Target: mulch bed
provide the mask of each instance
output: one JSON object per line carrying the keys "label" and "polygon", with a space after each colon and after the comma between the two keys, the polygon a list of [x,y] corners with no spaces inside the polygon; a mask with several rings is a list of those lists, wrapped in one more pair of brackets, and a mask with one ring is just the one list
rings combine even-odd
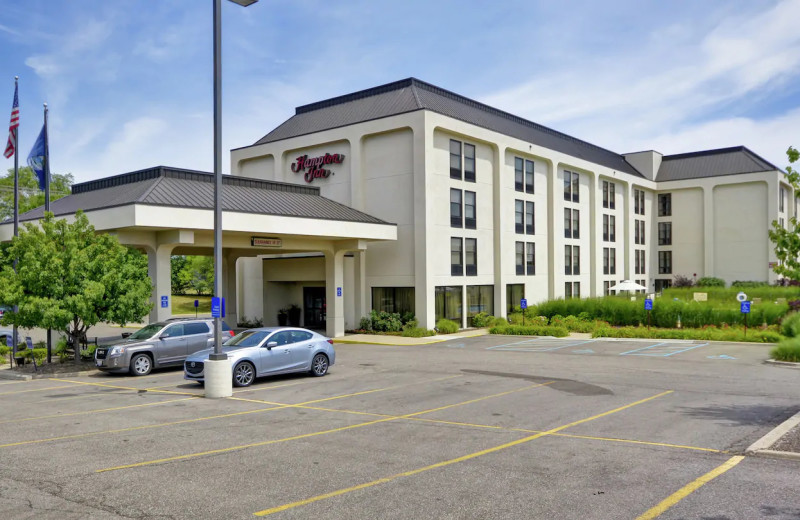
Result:
{"label": "mulch bed", "polygon": [[94,360],[83,360],[77,364],[73,359],[60,364],[56,356],[53,363],[45,363],[36,366],[38,370],[34,371],[34,367],[32,362],[28,362],[21,366],[15,366],[9,370],[8,364],[0,365],[0,370],[4,370],[16,374],[21,374],[37,376],[48,375],[55,375],[79,372],[90,371],[96,369]]}
{"label": "mulch bed", "polygon": [[800,425],[796,426],[786,434],[777,442],[769,449],[777,451],[800,453]]}

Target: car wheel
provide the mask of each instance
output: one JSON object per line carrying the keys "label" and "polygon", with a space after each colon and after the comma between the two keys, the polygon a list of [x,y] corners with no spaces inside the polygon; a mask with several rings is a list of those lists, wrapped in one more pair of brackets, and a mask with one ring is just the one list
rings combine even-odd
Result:
{"label": "car wheel", "polygon": [[143,376],[147,375],[151,372],[153,363],[151,358],[146,354],[137,354],[132,358],[130,366],[130,373],[135,376]]}
{"label": "car wheel", "polygon": [[248,362],[240,362],[234,367],[233,374],[233,385],[239,387],[245,387],[251,385],[255,378],[255,370],[252,364]]}
{"label": "car wheel", "polygon": [[320,377],[325,375],[328,371],[329,363],[328,357],[324,354],[321,353],[314,356],[311,365],[311,373],[313,376]]}

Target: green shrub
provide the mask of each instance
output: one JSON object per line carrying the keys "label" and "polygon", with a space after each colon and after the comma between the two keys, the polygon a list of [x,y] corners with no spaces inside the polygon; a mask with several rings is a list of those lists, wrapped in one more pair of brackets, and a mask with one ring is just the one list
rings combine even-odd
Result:
{"label": "green shrub", "polygon": [[372,329],[372,322],[370,318],[368,317],[362,317],[360,321],[359,329],[362,330],[371,331]]}
{"label": "green shrub", "polygon": [[[549,321],[547,316],[542,316],[529,312],[531,310],[527,308],[524,317],[524,325],[547,326]],[[518,325],[523,324],[523,316],[522,312],[514,312],[508,315],[508,322],[514,325]]]}
{"label": "green shrub", "polygon": [[765,281],[734,281],[731,285],[732,288],[750,288],[767,287],[771,284]]}
{"label": "green shrub", "polygon": [[[371,310],[369,317],[361,320],[362,329],[371,331],[384,332],[398,332],[402,330],[403,324],[400,313],[390,313],[383,311],[377,312],[379,311]],[[368,319],[370,323],[368,327],[364,327],[365,324],[364,319]]]}
{"label": "green shrub", "polygon": [[41,365],[47,357],[47,348],[35,348],[30,351],[29,358],[32,357],[36,363]]}
{"label": "green shrub", "polygon": [[710,327],[698,329],[689,328],[679,329],[665,329],[653,328],[649,330],[645,327],[600,327],[593,332],[592,337],[638,338],[653,339],[709,340],[716,341],[724,341],[773,343],[781,340],[782,336],[775,330],[748,329],[746,337],[743,328],[722,328]]}
{"label": "green shrub", "polygon": [[486,326],[487,327],[507,326],[510,323],[504,318],[491,316],[493,317],[490,317]]}
{"label": "green shrub", "polygon": [[54,352],[58,357],[60,362],[63,363],[69,360],[71,356],[67,350],[67,345],[66,338],[61,338],[56,344]]}
{"label": "green shrub", "polygon": [[97,345],[91,344],[89,344],[85,350],[81,348],[80,353],[80,357],[85,360],[92,359],[94,356],[95,351],[97,347]]}
{"label": "green shrub", "polygon": [[480,312],[471,317],[471,322],[473,327],[478,328],[483,328],[489,326],[490,321],[493,317],[484,312]]}
{"label": "green shrub", "polygon": [[724,287],[727,285],[723,279],[715,277],[701,277],[696,284],[699,287]]}
{"label": "green shrub", "polygon": [[781,332],[784,336],[791,337],[797,337],[800,333],[800,312],[797,312],[786,315],[781,322]]}
{"label": "green shrub", "polygon": [[771,350],[771,354],[772,358],[779,361],[796,362],[800,362],[800,338],[795,337],[784,341]]}
{"label": "green shrub", "polygon": [[417,327],[404,327],[402,334],[403,337],[424,337],[433,336],[437,333],[434,330]]}
{"label": "green shrub", "polygon": [[458,332],[460,326],[455,322],[450,320],[444,319],[440,319],[436,324],[436,330],[441,334],[449,334],[453,333]]}
{"label": "green shrub", "polygon": [[417,321],[413,312],[405,312],[407,313],[403,313],[401,317],[401,321],[404,325],[407,324],[412,321]]}
{"label": "green shrub", "polygon": [[489,334],[516,335],[543,336],[564,337],[568,336],[569,332],[566,328],[557,326],[533,326],[510,325],[506,326],[493,327],[489,330]]}

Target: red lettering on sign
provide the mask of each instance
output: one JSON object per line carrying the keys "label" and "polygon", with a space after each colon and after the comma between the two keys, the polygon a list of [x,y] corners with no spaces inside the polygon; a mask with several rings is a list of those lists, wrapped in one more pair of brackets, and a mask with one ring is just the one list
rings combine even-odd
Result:
{"label": "red lettering on sign", "polygon": [[331,154],[327,153],[323,156],[309,158],[308,155],[299,156],[291,166],[291,170],[296,173],[304,172],[304,179],[307,183],[311,183],[314,179],[321,178],[327,178],[335,173],[333,171],[320,167],[329,164],[341,164],[345,158],[344,154]]}

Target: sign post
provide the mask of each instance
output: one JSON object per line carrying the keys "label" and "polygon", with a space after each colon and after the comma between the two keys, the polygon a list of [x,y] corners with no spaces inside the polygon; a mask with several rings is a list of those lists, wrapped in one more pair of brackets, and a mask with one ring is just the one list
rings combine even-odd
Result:
{"label": "sign post", "polygon": [[212,297],[211,306],[211,313],[213,318],[225,318],[225,298],[216,297]]}
{"label": "sign post", "polygon": [[644,307],[647,312],[647,321],[648,331],[650,330],[651,318],[651,311],[653,308],[653,300],[648,298],[644,300]]}
{"label": "sign post", "polygon": [[198,314],[199,300],[195,299],[194,302],[194,307],[196,311],[196,319],[198,316]]}
{"label": "sign post", "polygon": [[525,324],[525,311],[527,308],[527,300],[523,298],[520,302],[520,306],[522,311],[522,321],[523,327]]}
{"label": "sign post", "polygon": [[744,314],[744,335],[746,338],[747,326],[747,317],[750,312],[751,308],[751,301],[742,301],[740,305],[742,305],[740,309],[742,314]]}

